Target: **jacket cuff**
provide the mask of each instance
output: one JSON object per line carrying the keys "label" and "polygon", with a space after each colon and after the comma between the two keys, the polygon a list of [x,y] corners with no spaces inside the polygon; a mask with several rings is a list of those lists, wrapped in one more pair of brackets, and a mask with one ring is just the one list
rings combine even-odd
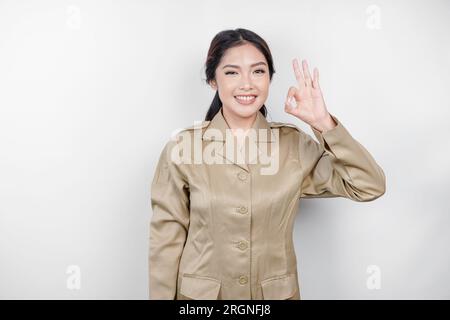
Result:
{"label": "jacket cuff", "polygon": [[350,134],[347,130],[338,119],[335,115],[330,114],[333,119],[337,125],[332,129],[325,131],[321,132],[312,126],[310,126],[314,134],[321,144],[326,150],[331,151],[330,146],[334,145],[340,142],[341,143],[349,139],[354,140]]}

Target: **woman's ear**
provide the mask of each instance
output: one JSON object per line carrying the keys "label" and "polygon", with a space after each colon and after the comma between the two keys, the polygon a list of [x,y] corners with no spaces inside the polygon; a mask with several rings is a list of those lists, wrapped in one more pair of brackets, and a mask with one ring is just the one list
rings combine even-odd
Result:
{"label": "woman's ear", "polygon": [[217,90],[217,85],[215,81],[216,80],[211,80],[210,83],[210,87],[211,85],[212,89]]}

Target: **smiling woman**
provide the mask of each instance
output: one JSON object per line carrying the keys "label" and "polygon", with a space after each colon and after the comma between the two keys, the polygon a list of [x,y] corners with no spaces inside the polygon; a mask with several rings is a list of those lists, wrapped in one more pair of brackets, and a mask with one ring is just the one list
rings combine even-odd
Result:
{"label": "smiling woman", "polygon": [[[152,183],[151,198],[153,214],[150,226],[149,282],[151,299],[257,299],[300,299],[300,289],[293,238],[293,226],[300,198],[318,198],[343,197],[359,202],[375,200],[385,193],[385,175],[368,151],[354,139],[339,120],[327,111],[319,84],[317,67],[311,77],[307,63],[303,61],[301,69],[297,60],[293,59],[293,71],[298,83],[288,89],[284,111],[309,124],[319,143],[294,124],[267,121],[265,103],[274,71],[272,57],[265,41],[249,30],[237,29],[219,32],[213,39],[206,60],[206,81],[216,92],[205,119],[201,124],[184,129],[172,140],[167,143],[161,154]],[[238,130],[246,132],[242,137],[252,145],[255,153],[246,157],[242,142],[238,149],[243,161],[230,155],[229,150],[233,151]],[[207,154],[214,150],[214,156],[227,161],[196,161],[197,150]],[[263,170],[264,162],[252,161],[262,154],[264,159],[275,160],[271,170]],[[183,161],[176,160],[176,154],[183,145],[187,146],[183,152]]]}
{"label": "smiling woman", "polygon": [[222,107],[225,114],[230,121],[238,121],[242,118],[246,119],[245,123],[238,123],[243,127],[250,127],[258,110],[266,117],[267,111],[264,103],[268,95],[269,85],[275,71],[271,53],[267,44],[262,38],[252,31],[244,29],[237,29],[233,31],[227,30],[218,33],[211,42],[205,65],[206,81],[216,92],[205,118],[208,121],[212,119]]}

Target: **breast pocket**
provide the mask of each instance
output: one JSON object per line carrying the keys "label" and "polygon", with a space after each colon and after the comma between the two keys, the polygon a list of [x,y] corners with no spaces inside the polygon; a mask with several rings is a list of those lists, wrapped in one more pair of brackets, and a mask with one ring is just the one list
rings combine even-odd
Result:
{"label": "breast pocket", "polygon": [[196,300],[217,300],[220,291],[221,285],[220,280],[208,277],[201,276],[190,274],[184,274],[182,278],[180,290],[180,294],[185,297]]}
{"label": "breast pocket", "polygon": [[299,290],[298,285],[296,278],[294,274],[289,274],[275,277],[264,280],[261,283],[262,291],[264,300],[285,300],[294,297],[298,291]]}

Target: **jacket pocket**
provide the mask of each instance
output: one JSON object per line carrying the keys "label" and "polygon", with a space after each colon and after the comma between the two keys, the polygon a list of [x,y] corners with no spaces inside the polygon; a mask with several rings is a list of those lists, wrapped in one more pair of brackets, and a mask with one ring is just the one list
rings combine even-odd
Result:
{"label": "jacket pocket", "polygon": [[264,280],[261,283],[262,291],[264,300],[283,300],[288,299],[294,296],[298,289],[298,286],[296,278],[294,274],[285,275],[279,276]]}
{"label": "jacket pocket", "polygon": [[184,274],[182,278],[180,290],[180,294],[189,298],[197,300],[217,300],[221,286],[221,282],[218,280],[213,278],[201,276],[190,274]]}

